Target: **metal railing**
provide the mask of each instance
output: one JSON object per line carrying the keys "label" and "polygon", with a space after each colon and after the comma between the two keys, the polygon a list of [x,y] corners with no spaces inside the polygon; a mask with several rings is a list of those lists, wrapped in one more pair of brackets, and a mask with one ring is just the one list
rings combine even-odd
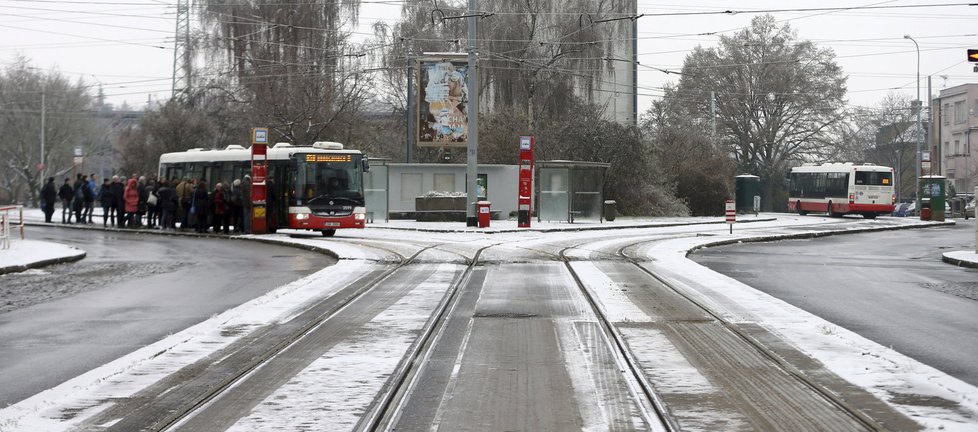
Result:
{"label": "metal railing", "polygon": [[[24,227],[23,206],[19,205],[7,206],[0,207],[0,249],[10,249],[11,231],[11,227],[18,228],[21,240],[24,240]],[[12,222],[12,216],[15,212],[17,216],[16,224]]]}

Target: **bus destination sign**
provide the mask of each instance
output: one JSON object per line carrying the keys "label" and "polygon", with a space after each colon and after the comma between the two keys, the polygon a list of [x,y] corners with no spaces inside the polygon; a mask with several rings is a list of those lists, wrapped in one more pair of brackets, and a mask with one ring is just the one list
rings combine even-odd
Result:
{"label": "bus destination sign", "polygon": [[348,154],[306,154],[306,162],[352,162],[352,157]]}

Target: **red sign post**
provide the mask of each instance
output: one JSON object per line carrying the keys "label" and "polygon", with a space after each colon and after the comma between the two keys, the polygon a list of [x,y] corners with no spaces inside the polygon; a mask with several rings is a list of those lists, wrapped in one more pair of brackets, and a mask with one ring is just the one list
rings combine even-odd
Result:
{"label": "red sign post", "polygon": [[530,219],[532,214],[533,176],[534,152],[534,138],[531,136],[520,136],[519,162],[518,207],[518,227],[530,227]]}
{"label": "red sign post", "polygon": [[252,178],[251,197],[247,197],[252,200],[252,221],[251,226],[253,234],[264,234],[268,232],[267,217],[266,194],[267,159],[267,129],[259,128],[254,128],[252,131],[252,144],[251,148],[252,164],[252,169],[251,174]]}
{"label": "red sign post", "polygon": [[730,233],[732,234],[733,225],[736,221],[736,204],[734,200],[729,199],[725,201],[725,212],[726,222],[730,228]]}

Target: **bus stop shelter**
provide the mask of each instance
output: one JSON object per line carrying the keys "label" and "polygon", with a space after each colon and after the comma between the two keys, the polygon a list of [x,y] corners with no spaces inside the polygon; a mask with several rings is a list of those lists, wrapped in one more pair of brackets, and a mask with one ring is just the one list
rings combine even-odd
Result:
{"label": "bus stop shelter", "polygon": [[537,161],[537,191],[538,201],[537,220],[573,223],[577,220],[602,221],[603,200],[603,192],[606,175],[610,164],[598,162],[568,161]]}

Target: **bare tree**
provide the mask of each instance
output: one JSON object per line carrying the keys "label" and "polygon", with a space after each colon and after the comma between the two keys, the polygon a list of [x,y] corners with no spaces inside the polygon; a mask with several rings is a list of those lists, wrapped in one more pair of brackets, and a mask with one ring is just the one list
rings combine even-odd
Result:
{"label": "bare tree", "polygon": [[122,132],[119,140],[122,151],[120,166],[123,173],[155,173],[160,155],[169,152],[176,152],[198,147],[208,147],[213,141],[215,133],[211,121],[197,110],[186,107],[174,99],[156,110],[142,117],[138,125],[127,128]]}
{"label": "bare tree", "polygon": [[821,159],[835,153],[836,138],[830,128],[844,119],[845,78],[830,49],[820,49],[811,42],[799,40],[788,24],[779,27],[771,15],[754,18],[751,26],[731,36],[721,36],[719,46],[712,48],[698,47],[686,58],[678,88],[666,94],[666,99],[681,106],[685,114],[698,122],[699,127],[710,130],[714,124],[711,115],[711,94],[716,95],[716,138],[734,157],[739,170],[760,176],[762,187],[762,206],[765,211],[786,209],[785,174],[790,166],[804,160]]}
{"label": "bare tree", "polygon": [[[71,83],[58,72],[42,72],[31,66],[26,58],[19,58],[0,72],[0,130],[4,138],[0,141],[0,158],[3,162],[4,169],[0,169],[0,201],[29,202],[33,205],[37,204],[37,196],[42,181],[42,169],[48,176],[65,174],[73,170],[74,148],[93,136],[91,130],[93,119],[90,109],[92,99],[84,82]],[[43,114],[44,120],[44,155],[41,154],[41,120]],[[90,147],[82,147],[83,152],[94,150]]]}
{"label": "bare tree", "polygon": [[240,112],[244,121],[255,126],[268,126],[273,133],[273,139],[297,143],[308,143],[319,139],[342,140],[359,124],[359,114],[372,84],[369,75],[364,74],[359,60],[364,54],[361,47],[349,43],[348,32],[342,30],[347,23],[356,22],[359,6],[359,0],[316,0],[291,4],[287,8],[276,2],[252,1],[230,3],[216,0],[200,2],[200,9],[207,39],[201,44],[207,51],[212,65],[208,75],[224,77],[206,84],[206,88],[222,90],[229,100],[241,106]]}

